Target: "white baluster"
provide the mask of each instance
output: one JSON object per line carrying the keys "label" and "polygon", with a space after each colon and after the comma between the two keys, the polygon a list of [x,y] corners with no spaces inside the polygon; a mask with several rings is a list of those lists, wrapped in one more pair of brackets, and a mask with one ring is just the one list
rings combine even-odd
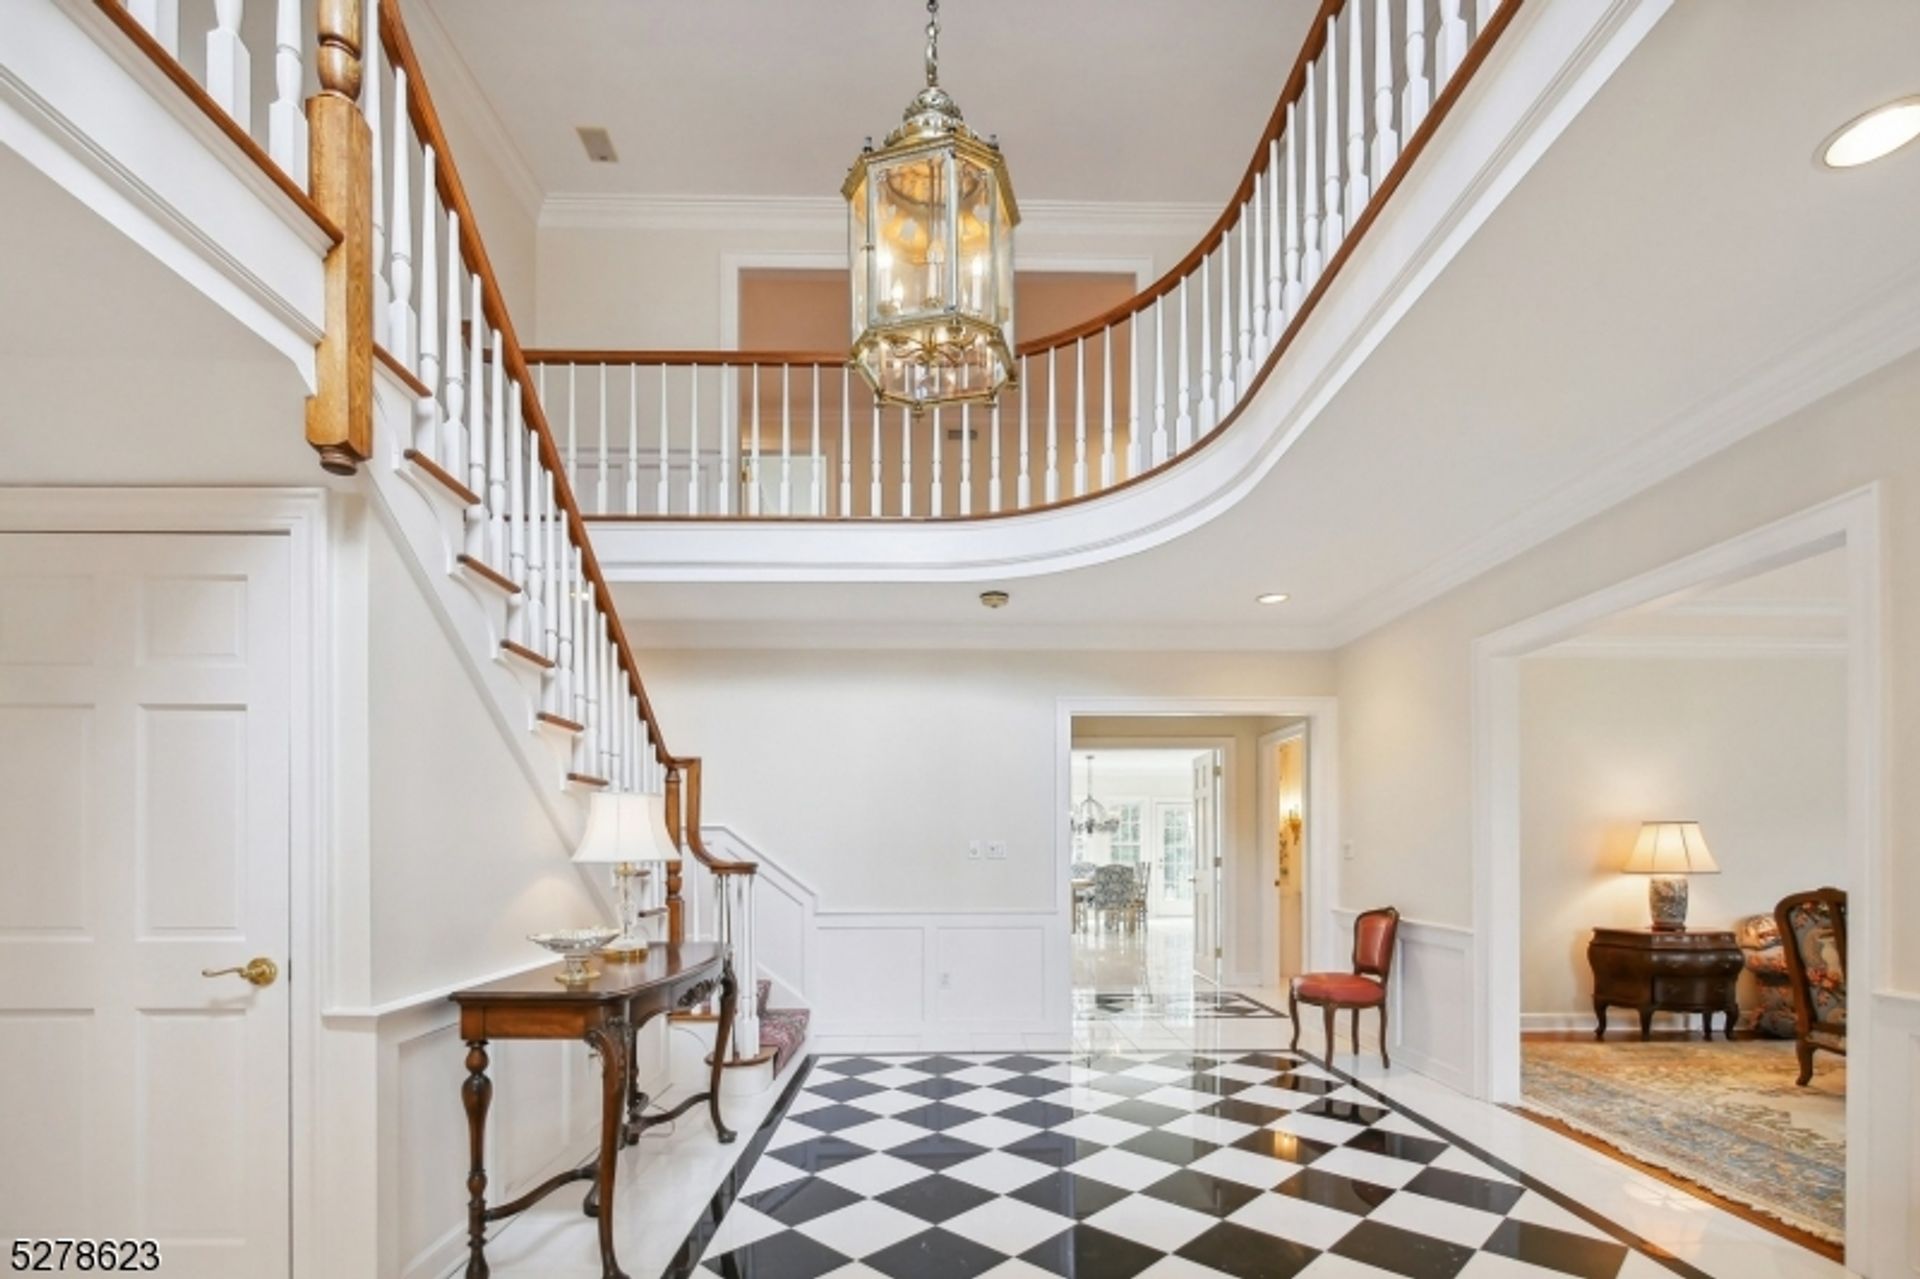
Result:
{"label": "white baluster", "polygon": [[1301,247],[1297,163],[1298,143],[1295,104],[1290,102],[1287,107],[1285,128],[1286,148],[1283,281],[1281,303],[1290,324],[1297,314],[1304,298],[1301,274]]}
{"label": "white baluster", "polygon": [[1247,347],[1249,363],[1255,364],[1263,360],[1268,347],[1265,253],[1265,175],[1256,173],[1242,231],[1242,250],[1248,249],[1251,240],[1250,303],[1252,318],[1250,341]]}
{"label": "white baluster", "polygon": [[689,364],[690,399],[688,505],[689,514],[698,516],[701,512],[702,497],[701,486],[699,394],[700,370],[699,364]]}
{"label": "white baluster", "polygon": [[518,382],[510,383],[508,420],[504,439],[506,483],[507,572],[509,577],[522,586],[522,592],[509,600],[509,638],[519,643],[526,644],[527,604],[531,594],[525,527],[523,461],[524,446],[528,438],[523,419],[524,390]]}
{"label": "white baluster", "polygon": [[471,278],[469,300],[467,391],[468,397],[468,486],[479,502],[467,510],[467,552],[486,561],[486,556],[487,442],[488,423],[483,342],[486,330],[483,318],[482,280],[476,275]]}
{"label": "white baluster", "polygon": [[850,367],[842,365],[841,408],[840,477],[839,490],[839,511],[842,518],[851,518],[854,513],[852,507],[852,482],[851,391]]}
{"label": "white baluster", "polygon": [[659,366],[660,376],[658,422],[658,439],[657,474],[655,500],[656,505],[655,514],[663,516],[671,513],[670,478],[670,424],[668,387],[669,365],[663,364]]}
{"label": "white baluster", "polygon": [[154,39],[169,56],[177,58],[179,53],[178,33],[179,29],[178,0],[127,0],[128,10],[135,19]]}
{"label": "white baluster", "polygon": [[781,516],[791,515],[791,423],[790,400],[790,367],[783,363],[781,367],[781,445],[779,495],[778,511]]}
{"label": "white baluster", "polygon": [[[1242,204],[1236,229],[1239,235],[1238,255],[1238,311],[1239,333],[1237,346],[1238,356],[1236,375],[1241,394],[1251,387],[1254,369],[1251,320],[1251,292],[1248,236],[1249,226],[1249,206]],[[1229,230],[1228,237],[1232,236],[1234,230]]]}
{"label": "white baluster", "polygon": [[1341,174],[1339,121],[1340,87],[1339,48],[1336,16],[1327,19],[1327,35],[1323,54],[1325,65],[1325,129],[1321,153],[1324,187],[1322,234],[1326,259],[1330,262],[1344,236],[1342,216],[1343,183]]}
{"label": "white baluster", "polygon": [[1212,337],[1212,309],[1211,300],[1212,254],[1203,255],[1197,271],[1200,281],[1200,340],[1199,344],[1200,368],[1198,419],[1199,430],[1203,435],[1211,431],[1218,422],[1218,405],[1214,393]]}
{"label": "white baluster", "polygon": [[440,345],[440,290],[438,277],[439,259],[437,236],[439,217],[435,200],[436,155],[433,146],[423,148],[423,186],[420,253],[420,316],[418,372],[422,382],[428,389],[430,395],[416,406],[415,446],[428,458],[438,460],[438,411],[433,396],[438,387],[441,374]]}
{"label": "white baluster", "polygon": [[1317,126],[1317,96],[1315,92],[1315,63],[1310,62],[1307,67],[1304,90],[1301,99],[1304,103],[1304,115],[1300,142],[1303,162],[1302,191],[1304,207],[1302,239],[1303,251],[1302,282],[1305,288],[1311,289],[1321,273],[1323,262],[1321,246],[1320,191],[1317,162],[1319,141]]}
{"label": "white baluster", "polygon": [[567,369],[567,426],[565,455],[563,461],[567,483],[577,489],[579,478],[577,455],[577,435],[578,419],[577,396],[577,366],[569,362]]}
{"label": "white baluster", "polygon": [[752,368],[750,383],[751,407],[751,431],[749,440],[750,460],[748,471],[748,514],[755,516],[760,515],[762,506],[760,477],[761,435],[760,390],[760,365],[756,363]]}
{"label": "white baluster", "polygon": [[990,433],[990,477],[988,491],[988,513],[997,513],[1002,509],[1003,495],[1003,473],[1001,428],[1001,397],[997,394],[991,403],[989,429]]}
{"label": "white baluster", "polygon": [[1407,81],[1402,91],[1402,105],[1401,116],[1403,135],[1409,141],[1430,108],[1431,102],[1431,87],[1427,75],[1427,46],[1425,28],[1426,0],[1406,0],[1404,14],[1406,31],[1404,50],[1404,63]]}
{"label": "white baluster", "polygon": [[812,365],[811,392],[810,449],[807,468],[810,486],[810,515],[821,516],[827,514],[825,506],[825,490],[826,476],[822,473],[820,373],[820,366],[816,363]]}
{"label": "white baluster", "polygon": [[883,514],[882,415],[880,403],[876,398],[871,405],[871,443],[869,499],[871,517],[880,518]]}
{"label": "white baluster", "polygon": [[393,206],[388,230],[391,256],[390,281],[392,292],[386,342],[389,352],[405,367],[412,368],[416,341],[415,318],[412,303],[412,216],[410,170],[409,122],[406,110],[408,78],[403,67],[395,69],[391,157]]}
{"label": "white baluster", "polygon": [[1392,0],[1375,0],[1374,78],[1374,131],[1371,168],[1375,190],[1383,182],[1397,160],[1399,144],[1393,121],[1394,104],[1392,19]]}
{"label": "white baluster", "polygon": [[940,409],[937,405],[932,412],[930,422],[931,481],[930,496],[930,515],[937,518],[944,514],[944,485],[943,470],[944,438]]}
{"label": "white baluster", "polygon": [[[1103,378],[1102,403],[1102,431],[1101,488],[1110,488],[1116,481],[1116,464],[1114,443],[1113,388],[1113,325],[1109,323],[1103,330],[1102,374]],[[998,405],[997,399],[995,403],[996,443],[998,435],[997,425]]]}
{"label": "white baluster", "polygon": [[1494,14],[1499,8],[1500,0],[1475,0],[1475,14],[1474,35],[1476,39],[1485,32]]}
{"label": "white baluster", "polygon": [[1057,502],[1059,495],[1058,460],[1057,367],[1057,347],[1048,349],[1048,370],[1049,380],[1046,419],[1047,434],[1046,449],[1046,464],[1044,482],[1044,499],[1047,504]]}
{"label": "white baluster", "polygon": [[628,392],[629,422],[624,511],[629,515],[638,515],[639,487],[638,471],[639,451],[638,428],[638,364],[629,364],[629,388]]}
{"label": "white baluster", "polygon": [[730,364],[722,363],[721,367],[720,460],[720,475],[717,482],[719,515],[726,516],[733,514],[734,495],[738,481],[735,457],[738,441],[738,421],[737,417],[738,383],[736,373]]}
{"label": "white baluster", "polygon": [[1435,93],[1449,83],[1463,61],[1468,43],[1466,24],[1462,15],[1461,0],[1440,0],[1440,25],[1437,35]]}
{"label": "white baluster", "polygon": [[1075,390],[1075,452],[1073,470],[1074,495],[1079,496],[1086,494],[1088,474],[1087,453],[1087,434],[1085,404],[1085,337],[1076,338],[1075,351],[1076,385]]}
{"label": "white baluster", "polygon": [[[592,649],[588,624],[589,594],[584,574],[584,557],[582,548],[569,540],[570,581],[572,592],[574,626],[572,647],[573,671],[571,686],[573,694],[573,709],[569,717],[583,725],[589,725],[591,713],[588,668]],[[581,734],[577,741],[584,743],[590,734]]]}
{"label": "white baluster", "polygon": [[1154,301],[1155,324],[1154,369],[1155,393],[1155,422],[1148,465],[1156,467],[1168,459],[1168,444],[1166,392],[1166,371],[1164,350],[1166,325],[1165,295]]}
{"label": "white baluster", "polygon": [[275,96],[268,113],[268,152],[275,163],[302,189],[307,188],[309,177],[309,144],[303,97],[303,72],[300,0],[277,0],[274,63]]}
{"label": "white baluster", "polygon": [[465,371],[461,353],[462,298],[459,244],[460,224],[458,213],[448,211],[445,299],[445,334],[443,347],[445,378],[444,400],[445,410],[439,461],[449,474],[459,477],[465,474],[467,455],[465,448]]}
{"label": "white baluster", "polygon": [[1280,165],[1281,154],[1279,141],[1277,137],[1270,140],[1266,178],[1266,220],[1267,250],[1266,254],[1268,319],[1267,324],[1267,346],[1263,348],[1263,358],[1281,339],[1285,331],[1287,314],[1284,309],[1281,203],[1282,179]]}
{"label": "white baluster", "polygon": [[251,77],[250,54],[240,36],[244,0],[214,0],[215,26],[208,34],[206,44],[206,87],[210,96],[247,132],[251,133]]}
{"label": "white baluster", "polygon": [[[972,514],[972,451],[971,404],[963,402],[961,406],[961,471],[958,504],[959,514],[964,517]],[[970,380],[963,369],[963,386]]]}
{"label": "white baluster", "polygon": [[901,516],[910,518],[913,514],[912,455],[912,416],[910,410],[903,406],[902,411],[902,468],[901,491]]}
{"label": "white baluster", "polygon": [[1365,50],[1363,29],[1366,12],[1365,0],[1354,0],[1348,10],[1347,28],[1349,36],[1347,66],[1348,99],[1346,108],[1348,133],[1346,167],[1347,171],[1345,221],[1349,229],[1354,226],[1370,198],[1371,188],[1366,168],[1367,150],[1365,135],[1366,103],[1364,84]]}
{"label": "white baluster", "polygon": [[1016,509],[1024,510],[1031,505],[1029,388],[1029,358],[1023,354],[1020,358],[1020,402],[1018,464],[1015,498]]}
{"label": "white baluster", "polygon": [[[381,0],[367,0],[365,15],[366,37],[363,47],[363,89],[361,108],[369,129],[371,192],[371,237],[373,281],[372,321],[374,342],[384,344],[386,340],[390,291],[387,279],[385,176],[385,138],[382,83],[383,79],[384,46],[379,34],[378,10]],[[447,355],[450,362],[460,345],[455,341],[448,344]]]}
{"label": "white baluster", "polygon": [[1237,396],[1235,377],[1233,312],[1232,307],[1232,243],[1230,234],[1223,232],[1219,247],[1220,275],[1220,386],[1218,412],[1223,416],[1231,411]]}
{"label": "white baluster", "polygon": [[576,561],[573,547],[567,533],[565,515],[555,506],[555,537],[560,568],[557,598],[557,632],[554,658],[557,664],[555,672],[555,710],[561,717],[580,722],[574,697],[575,647],[575,623],[577,612]]}
{"label": "white baluster", "polygon": [[557,674],[562,668],[561,636],[567,587],[564,554],[564,518],[559,508],[557,482],[553,473],[546,470],[544,459],[541,486],[546,598],[543,606],[544,652],[556,665],[556,677],[548,683],[551,710],[564,716],[566,712],[562,686]]}
{"label": "white baluster", "polygon": [[608,509],[608,487],[610,464],[609,433],[609,402],[606,363],[598,365],[598,417],[599,433],[595,483],[595,513],[605,515]]}
{"label": "white baluster", "polygon": [[1190,371],[1187,279],[1183,277],[1179,283],[1177,292],[1178,320],[1178,362],[1177,395],[1173,452],[1177,454],[1185,451],[1191,444],[1193,436],[1193,420],[1188,408],[1192,400]]}
{"label": "white baluster", "polygon": [[[526,562],[525,599],[519,642],[536,651],[544,652],[545,566],[543,512],[540,495],[543,472],[539,456],[537,434],[524,429],[515,450],[525,455],[520,477],[524,487],[519,502],[522,516],[516,526],[516,541]],[[516,408],[522,397],[516,397]]]}
{"label": "white baluster", "polygon": [[489,397],[488,468],[488,488],[486,492],[488,527],[486,563],[497,568],[506,562],[504,518],[507,488],[505,470],[505,353],[500,331],[495,328],[492,332],[493,358]]}
{"label": "white baluster", "polygon": [[1134,310],[1129,317],[1129,365],[1127,385],[1128,403],[1128,418],[1127,469],[1129,477],[1139,474],[1142,469],[1140,460],[1143,446],[1140,406],[1142,397],[1139,364],[1141,353],[1141,327],[1144,310]]}

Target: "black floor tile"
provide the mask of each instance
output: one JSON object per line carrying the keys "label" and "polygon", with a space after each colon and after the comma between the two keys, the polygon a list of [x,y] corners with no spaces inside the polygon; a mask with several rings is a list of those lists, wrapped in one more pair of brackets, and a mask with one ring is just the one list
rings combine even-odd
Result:
{"label": "black floor tile", "polygon": [[890,1148],[886,1153],[919,1166],[939,1171],[985,1152],[984,1148],[940,1133],[932,1133],[927,1137],[901,1146]]}
{"label": "black floor tile", "polygon": [[1224,1097],[1229,1097],[1252,1086],[1250,1082],[1212,1074],[1199,1073],[1174,1085],[1192,1091]]}
{"label": "black floor tile", "polygon": [[1282,1131],[1264,1129],[1235,1140],[1231,1145],[1236,1148],[1302,1165],[1309,1165],[1335,1147],[1330,1144]]}
{"label": "black floor tile", "polygon": [[873,1153],[866,1148],[833,1136],[823,1136],[767,1152],[770,1156],[811,1173],[816,1173]]}
{"label": "black floor tile", "polygon": [[1345,1145],[1349,1148],[1423,1164],[1430,1163],[1447,1149],[1445,1142],[1374,1128],[1370,1128],[1347,1141]]}
{"label": "black floor tile", "polygon": [[1068,1107],[1052,1103],[1031,1100],[998,1112],[999,1117],[1040,1128],[1049,1128],[1068,1122],[1079,1113]]}
{"label": "black floor tile", "polygon": [[874,1121],[878,1116],[872,1112],[847,1104],[838,1104],[819,1108],[791,1117],[791,1122],[823,1132],[836,1132],[846,1128]]}
{"label": "black floor tile", "polygon": [[947,1220],[997,1197],[994,1192],[937,1173],[931,1176],[921,1178],[875,1196],[879,1202],[934,1224]]}
{"label": "black floor tile", "polygon": [[1204,1108],[1199,1113],[1247,1124],[1263,1127],[1276,1121],[1291,1113],[1289,1110],[1229,1097]]}
{"label": "black floor tile", "polygon": [[1068,1085],[1060,1081],[1032,1075],[1022,1075],[999,1082],[992,1086],[998,1090],[1028,1097],[1041,1097],[1064,1090]]}
{"label": "black floor tile", "polygon": [[1006,1260],[1005,1254],[940,1228],[935,1227],[865,1257],[864,1264],[895,1279],[972,1279]]}
{"label": "black floor tile", "polygon": [[1003,1147],[1004,1152],[1056,1167],[1064,1167],[1096,1153],[1105,1148],[1102,1144],[1075,1138],[1053,1131],[1042,1131]]}
{"label": "black floor tile", "polygon": [[897,1113],[893,1118],[899,1121],[935,1131],[941,1131],[980,1119],[981,1113],[942,1102],[935,1102],[928,1105]]}
{"label": "black floor tile", "polygon": [[1165,1255],[1160,1251],[1081,1223],[1020,1255],[1021,1259],[1069,1279],[1130,1279]]}
{"label": "black floor tile", "polygon": [[1508,1213],[1525,1192],[1520,1186],[1444,1169],[1428,1167],[1406,1184],[1405,1190],[1464,1206],[1502,1215]]}
{"label": "black floor tile", "polygon": [[1111,1106],[1100,1108],[1096,1113],[1149,1127],[1155,1128],[1178,1119],[1188,1112],[1176,1108],[1144,1101],[1138,1098],[1131,1098]]}
{"label": "black floor tile", "polygon": [[1223,1220],[1178,1250],[1176,1255],[1241,1279],[1290,1279],[1319,1256],[1317,1250],[1298,1242],[1286,1240]]}
{"label": "black floor tile", "polygon": [[883,1087],[856,1077],[844,1077],[831,1082],[809,1087],[806,1092],[842,1102],[886,1091]]}
{"label": "black floor tile", "polygon": [[1225,1180],[1185,1167],[1145,1189],[1143,1194],[1217,1217],[1225,1218],[1264,1192],[1240,1183]]}
{"label": "black floor tile", "polygon": [[1124,1189],[1061,1169],[1013,1192],[1009,1197],[1077,1220],[1082,1220],[1128,1197],[1129,1193]]}
{"label": "black floor tile", "polygon": [[758,1211],[788,1226],[794,1226],[860,1201],[860,1195],[821,1178],[807,1177],[746,1197],[744,1201]]}
{"label": "black floor tile", "polygon": [[1058,1058],[1044,1058],[1026,1054],[1017,1054],[1003,1058],[994,1060],[985,1064],[995,1068],[1027,1074],[1048,1069],[1060,1063]]}
{"label": "black floor tile", "polygon": [[1272,1086],[1297,1092],[1318,1096],[1334,1091],[1343,1085],[1333,1081],[1297,1073],[1283,1073],[1270,1082]]}
{"label": "black floor tile", "polygon": [[1155,1059],[1152,1064],[1178,1070],[1199,1072],[1212,1069],[1229,1058],[1218,1058],[1187,1054],[1174,1053]]}
{"label": "black floor tile", "polygon": [[705,1266],[725,1279],[814,1279],[846,1264],[850,1259],[798,1232],[785,1231],[705,1261]]}
{"label": "black floor tile", "polygon": [[1509,1219],[1501,1224],[1483,1246],[1481,1250],[1587,1279],[1615,1279],[1628,1254],[1627,1247],[1616,1242],[1591,1238],[1524,1221]]}
{"label": "black floor tile", "polygon": [[1127,1140],[1119,1145],[1119,1149],[1165,1161],[1170,1164],[1183,1166],[1201,1158],[1219,1148],[1217,1144],[1197,1138],[1160,1131],[1150,1131]]}
{"label": "black floor tile", "polygon": [[1312,1115],[1365,1126],[1375,1123],[1389,1112],[1384,1109],[1350,1101],[1323,1098],[1309,1105],[1301,1108],[1300,1113]]}
{"label": "black floor tile", "polygon": [[844,1076],[859,1076],[887,1069],[890,1063],[863,1057],[831,1060],[820,1063],[817,1068],[823,1071],[835,1073]]}
{"label": "black floor tile", "polygon": [[1272,1070],[1277,1073],[1285,1073],[1290,1071],[1303,1059],[1292,1054],[1250,1053],[1234,1058],[1236,1064],[1251,1066]]}
{"label": "black floor tile", "polygon": [[942,1076],[935,1076],[905,1086],[898,1090],[933,1101],[942,1100],[949,1097],[974,1090],[975,1086],[967,1084]]}
{"label": "black floor tile", "polygon": [[1078,1064],[1088,1069],[1108,1073],[1115,1073],[1133,1068],[1143,1063],[1132,1059],[1108,1055],[1097,1055],[1078,1059]]}
{"label": "black floor tile", "polygon": [[1329,1249],[1333,1254],[1416,1279],[1452,1279],[1473,1257],[1475,1249],[1374,1221],[1363,1221]]}
{"label": "black floor tile", "polygon": [[1363,1217],[1393,1194],[1393,1190],[1370,1183],[1307,1167],[1276,1187],[1275,1192]]}

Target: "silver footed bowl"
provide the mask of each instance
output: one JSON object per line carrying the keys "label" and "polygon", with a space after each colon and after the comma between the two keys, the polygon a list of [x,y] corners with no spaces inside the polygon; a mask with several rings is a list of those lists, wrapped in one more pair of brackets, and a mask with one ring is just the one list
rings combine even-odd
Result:
{"label": "silver footed bowl", "polygon": [[620,934],[620,930],[611,926],[559,930],[528,935],[529,940],[565,958],[582,959],[602,950]]}

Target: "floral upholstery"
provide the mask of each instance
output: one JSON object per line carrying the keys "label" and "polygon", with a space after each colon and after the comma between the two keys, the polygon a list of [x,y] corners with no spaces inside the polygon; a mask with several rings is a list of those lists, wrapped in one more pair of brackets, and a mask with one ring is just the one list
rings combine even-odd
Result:
{"label": "floral upholstery", "polygon": [[756,986],[756,1009],[760,1022],[760,1050],[773,1052],[775,1074],[779,1073],[805,1042],[811,1013],[804,1009],[769,1009],[771,981],[760,979]]}
{"label": "floral upholstery", "polygon": [[1833,908],[1824,901],[1807,901],[1790,906],[1787,913],[1798,952],[1806,974],[1813,1020],[1819,1023],[1844,1025],[1846,1021],[1846,986],[1843,944],[1836,928]]}
{"label": "floral upholstery", "polygon": [[1753,979],[1758,998],[1758,1007],[1752,1010],[1749,1028],[1764,1036],[1790,1039],[1796,1035],[1791,981],[1776,920],[1769,914],[1749,916],[1738,921],[1735,926],[1736,940],[1743,952],[1746,968]]}
{"label": "floral upholstery", "polygon": [[1785,942],[1783,948],[1795,1005],[1796,1054],[1799,1066],[1798,1086],[1807,1087],[1813,1074],[1813,1055],[1816,1049],[1845,1054],[1847,1023],[1847,895],[1843,890],[1828,887],[1792,895],[1780,901],[1775,909],[1776,925]]}
{"label": "floral upholstery", "polygon": [[1098,910],[1126,912],[1133,908],[1137,900],[1137,877],[1133,866],[1122,864],[1109,864],[1097,868],[1093,893],[1093,904]]}

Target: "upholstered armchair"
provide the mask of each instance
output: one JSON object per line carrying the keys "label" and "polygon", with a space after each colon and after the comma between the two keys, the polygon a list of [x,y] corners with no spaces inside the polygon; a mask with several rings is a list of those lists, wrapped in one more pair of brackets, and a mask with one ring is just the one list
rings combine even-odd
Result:
{"label": "upholstered armchair", "polygon": [[1343,1008],[1351,1011],[1351,1031],[1356,1057],[1359,1051],[1359,1011],[1367,1006],[1379,1009],[1380,1049],[1383,1065],[1389,1067],[1387,997],[1399,916],[1396,908],[1386,907],[1361,912],[1355,919],[1351,973],[1308,973],[1295,977],[1289,987],[1289,1012],[1293,1027],[1292,1048],[1298,1050],[1300,1029],[1299,1003],[1323,1007],[1326,1046],[1324,1062],[1331,1070],[1334,1047],[1336,1013]]}
{"label": "upholstered armchair", "polygon": [[[1073,927],[1076,932],[1082,927],[1086,912],[1091,908],[1093,900],[1093,889],[1090,883],[1085,887],[1073,887]],[[1096,863],[1089,861],[1075,861],[1070,864],[1070,878],[1077,884],[1081,881],[1091,881],[1095,879],[1098,867]]]}
{"label": "upholstered armchair", "polygon": [[1746,916],[1737,921],[1734,929],[1736,941],[1742,952],[1746,970],[1753,980],[1758,998],[1750,1028],[1762,1036],[1788,1040],[1796,1036],[1795,1008],[1791,980],[1778,926],[1773,914]]}
{"label": "upholstered armchair", "polygon": [[1798,1086],[1805,1086],[1811,1081],[1815,1049],[1845,1054],[1847,1009],[1846,961],[1847,953],[1847,893],[1833,887],[1788,896],[1776,906],[1775,919],[1780,934],[1795,1003],[1796,1047],[1799,1064]]}
{"label": "upholstered armchair", "polygon": [[1137,878],[1133,866],[1125,864],[1110,864],[1097,867],[1093,892],[1093,905],[1100,913],[1103,924],[1111,928],[1118,920],[1132,928],[1137,896]]}

